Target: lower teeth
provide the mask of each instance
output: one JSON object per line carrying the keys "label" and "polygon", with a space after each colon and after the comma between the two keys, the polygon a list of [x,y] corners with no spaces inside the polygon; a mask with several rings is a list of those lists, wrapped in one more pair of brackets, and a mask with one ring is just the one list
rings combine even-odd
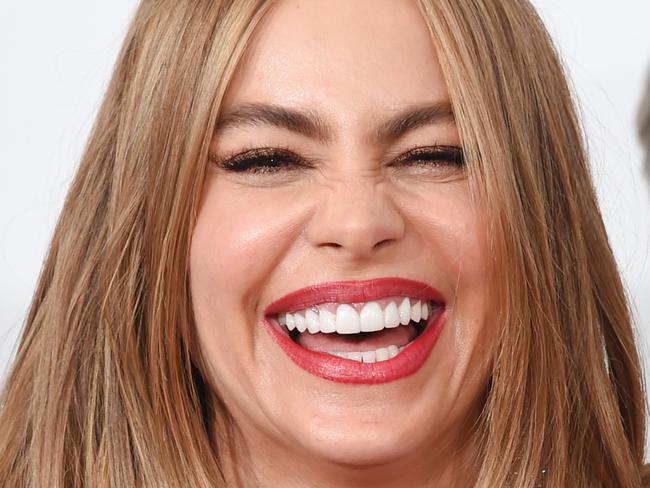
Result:
{"label": "lower teeth", "polygon": [[372,363],[384,361],[391,359],[401,352],[405,346],[399,347],[395,345],[390,345],[390,346],[371,351],[355,352],[331,352],[329,354],[343,358],[365,363]]}

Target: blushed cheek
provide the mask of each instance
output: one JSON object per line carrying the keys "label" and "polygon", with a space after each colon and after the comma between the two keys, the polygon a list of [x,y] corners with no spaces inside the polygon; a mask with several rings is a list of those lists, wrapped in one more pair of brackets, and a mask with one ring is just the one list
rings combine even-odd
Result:
{"label": "blushed cheek", "polygon": [[193,233],[190,251],[190,284],[193,309],[200,348],[209,368],[208,375],[213,386],[219,391],[232,391],[235,385],[231,385],[228,378],[234,377],[241,378],[245,367],[245,359],[248,355],[245,346],[249,341],[242,319],[242,309],[239,305],[241,291],[246,273],[242,271],[250,260],[245,260],[243,255],[237,253],[237,246],[229,233],[225,231],[228,227],[222,218],[220,209],[213,207],[208,197],[201,209]]}
{"label": "blushed cheek", "polygon": [[468,209],[462,224],[457,227],[458,257],[458,278],[456,288],[457,303],[453,314],[459,318],[455,341],[459,350],[459,355],[465,363],[466,375],[466,380],[473,376],[477,380],[481,380],[485,377],[495,341],[495,325],[490,309],[490,295],[487,264],[488,256],[487,243],[483,223],[477,214]]}
{"label": "blushed cheek", "polygon": [[212,303],[218,303],[232,312],[250,312],[271,275],[283,262],[300,233],[300,210],[288,202],[295,201],[295,196],[282,194],[273,190],[242,189],[226,181],[219,181],[215,178],[206,185],[206,192],[193,234],[191,264],[195,270],[197,287],[209,291]]}
{"label": "blushed cheek", "polygon": [[447,304],[449,316],[449,325],[442,340],[451,359],[453,355],[453,384],[462,385],[471,376],[483,376],[494,338],[492,321],[488,317],[489,308],[487,270],[487,251],[484,224],[480,212],[475,211],[471,206],[468,189],[464,185],[441,188],[416,208],[430,210],[418,216],[419,229],[426,229],[425,240],[431,247],[430,260],[434,269],[441,273],[449,287],[450,299]]}
{"label": "blushed cheek", "polygon": [[228,309],[229,289],[228,283],[233,284],[233,278],[237,276],[236,269],[236,263],[237,257],[229,253],[223,242],[228,242],[228,238],[222,238],[211,218],[209,211],[205,211],[199,218],[192,237],[190,252],[190,283],[195,316],[200,328],[217,319]]}

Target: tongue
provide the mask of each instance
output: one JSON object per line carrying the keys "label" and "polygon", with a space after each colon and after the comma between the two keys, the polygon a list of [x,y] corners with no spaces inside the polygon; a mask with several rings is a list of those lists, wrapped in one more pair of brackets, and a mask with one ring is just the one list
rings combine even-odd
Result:
{"label": "tongue", "polygon": [[415,338],[416,334],[415,328],[410,324],[404,326],[400,326],[396,328],[382,330],[377,332],[353,334],[349,335],[333,333],[320,333],[312,334],[308,332],[301,333],[297,338],[296,342],[306,349],[321,352],[361,352],[374,350],[392,345],[400,347],[405,345]]}

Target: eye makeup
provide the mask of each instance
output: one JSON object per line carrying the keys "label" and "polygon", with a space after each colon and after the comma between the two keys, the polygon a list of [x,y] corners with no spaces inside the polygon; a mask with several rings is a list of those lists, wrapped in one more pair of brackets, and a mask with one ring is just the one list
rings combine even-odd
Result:
{"label": "eye makeup", "polygon": [[[246,173],[260,175],[296,171],[315,168],[314,162],[287,148],[279,147],[259,147],[245,150],[224,158],[219,158],[211,156],[210,160],[219,168],[232,173]],[[434,145],[413,148],[388,161],[387,166],[393,167],[424,166],[462,169],[465,165],[463,150],[460,146]]]}

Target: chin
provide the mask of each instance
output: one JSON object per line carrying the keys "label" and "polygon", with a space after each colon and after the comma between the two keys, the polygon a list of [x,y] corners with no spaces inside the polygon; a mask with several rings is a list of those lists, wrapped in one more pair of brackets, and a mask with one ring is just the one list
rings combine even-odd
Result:
{"label": "chin", "polygon": [[397,420],[391,414],[392,422],[369,422],[361,420],[357,422],[342,422],[320,423],[314,419],[308,424],[304,426],[301,433],[297,433],[299,449],[307,456],[319,458],[326,462],[338,465],[356,467],[379,465],[391,465],[406,457],[418,452],[418,446],[422,446],[427,436],[422,428],[408,428]]}

